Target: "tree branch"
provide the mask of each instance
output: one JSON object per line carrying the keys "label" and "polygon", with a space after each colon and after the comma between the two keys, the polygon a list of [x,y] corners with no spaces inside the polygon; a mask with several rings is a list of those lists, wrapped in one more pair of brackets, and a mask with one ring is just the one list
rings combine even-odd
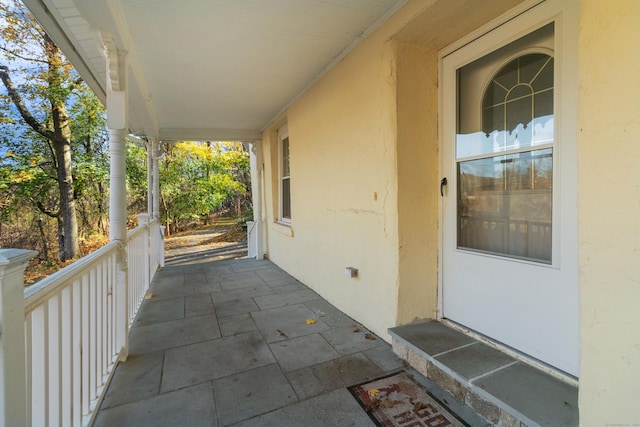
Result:
{"label": "tree branch", "polygon": [[39,201],[36,201],[35,203],[38,209],[44,214],[50,217],[55,218],[59,218],[60,216],[60,211],[56,212],[52,212],[46,209],[43,204]]}
{"label": "tree branch", "polygon": [[36,118],[32,116],[32,115],[24,103],[20,95],[15,88],[11,79],[8,73],[8,67],[0,64],[0,78],[7,90],[9,96],[19,112],[21,116],[30,127],[38,133],[48,139],[52,139],[55,137],[54,133],[48,130],[38,122]]}
{"label": "tree branch", "polygon": [[58,167],[58,160],[56,156],[54,148],[52,145],[52,141],[51,139],[47,139],[47,145],[49,149],[54,166],[55,169],[59,168]]}
{"label": "tree branch", "polygon": [[47,169],[43,166],[45,165],[49,163],[50,162],[44,162],[46,163],[38,164],[38,168],[43,172],[44,176],[54,182],[57,182],[57,177],[54,175],[52,175],[48,172],[51,171]]}
{"label": "tree branch", "polygon": [[3,46],[0,46],[0,50],[1,50],[12,56],[14,56],[17,58],[30,62],[35,62],[45,64],[47,64],[47,61],[34,58],[26,57],[15,52],[10,50]]}

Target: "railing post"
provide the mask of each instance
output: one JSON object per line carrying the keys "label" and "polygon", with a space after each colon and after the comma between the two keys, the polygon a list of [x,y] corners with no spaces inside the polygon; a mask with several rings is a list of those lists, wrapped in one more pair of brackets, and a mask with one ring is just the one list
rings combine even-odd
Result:
{"label": "railing post", "polygon": [[0,425],[7,426],[20,426],[27,425],[27,405],[25,341],[24,272],[28,262],[37,253],[29,250],[9,249],[0,249]]}
{"label": "railing post", "polygon": [[128,329],[129,315],[128,268],[126,242],[121,242],[117,251],[116,258],[116,273],[115,294],[116,314],[115,326],[116,344],[118,351],[118,360],[122,362],[126,361],[128,354]]}
{"label": "railing post", "polygon": [[160,249],[159,257],[159,261],[160,267],[164,267],[165,265],[165,251],[164,242],[165,230],[166,226],[160,226],[160,242],[159,247],[160,245],[159,251]]}

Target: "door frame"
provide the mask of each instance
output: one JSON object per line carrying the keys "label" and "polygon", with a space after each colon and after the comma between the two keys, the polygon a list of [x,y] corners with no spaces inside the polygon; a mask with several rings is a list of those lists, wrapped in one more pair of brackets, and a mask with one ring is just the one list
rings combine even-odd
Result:
{"label": "door frame", "polygon": [[[562,182],[553,198],[555,210],[561,197],[563,207],[558,216],[559,233],[554,233],[553,242],[554,251],[560,244],[565,245],[572,255],[561,259],[554,254],[552,264],[546,268],[566,268],[571,270],[577,286],[577,151],[576,143],[577,129],[578,57],[578,0],[530,0],[519,5],[456,42],[439,51],[438,64],[439,87],[438,124],[439,163],[440,178],[444,177],[445,163],[452,160],[445,157],[445,114],[455,114],[455,111],[444,111],[444,100],[446,96],[442,82],[445,71],[443,65],[444,58],[463,48],[467,45],[495,31],[503,45],[526,35],[549,22],[555,22],[555,34],[559,38],[556,55],[561,55],[561,61],[556,62],[556,67],[561,67],[557,105],[561,106],[562,125],[556,134],[560,141],[554,150],[554,170],[558,170],[556,157],[567,156],[574,159],[559,170],[557,180],[554,172],[554,187],[558,181]],[[514,357],[538,368],[566,382],[577,385],[577,378],[522,353],[443,317],[444,261],[444,198],[440,197],[438,202],[439,236],[437,319],[442,322]],[[486,48],[477,51],[465,59],[465,65],[498,49],[494,43],[484,43]],[[448,185],[449,197],[455,197],[454,188]],[[453,181],[455,177],[450,177],[449,182]],[[576,297],[580,296],[576,289]]]}

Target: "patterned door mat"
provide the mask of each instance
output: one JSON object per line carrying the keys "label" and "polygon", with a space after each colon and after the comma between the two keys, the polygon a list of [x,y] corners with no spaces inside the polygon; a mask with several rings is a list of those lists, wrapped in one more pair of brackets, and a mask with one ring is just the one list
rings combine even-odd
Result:
{"label": "patterned door mat", "polygon": [[438,427],[453,426],[458,427],[469,426],[441,402],[419,384],[407,373],[403,371],[392,375],[377,379],[373,381],[349,387],[348,389],[377,425],[383,427],[399,426],[404,427],[417,427],[421,426]]}

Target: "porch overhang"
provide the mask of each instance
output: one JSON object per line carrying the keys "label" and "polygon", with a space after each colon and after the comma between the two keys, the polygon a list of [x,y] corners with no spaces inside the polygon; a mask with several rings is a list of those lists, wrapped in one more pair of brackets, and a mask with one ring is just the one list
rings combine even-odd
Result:
{"label": "porch overhang", "polygon": [[226,140],[255,141],[261,139],[261,132],[296,99],[363,39],[405,4],[408,0],[358,0],[347,3],[312,0],[260,2],[216,2],[196,0],[181,3],[179,8],[172,0],[155,1],[152,7],[142,0],[98,0],[90,2],[75,0],[24,0],[27,6],[73,64],[98,97],[105,103],[107,96],[107,72],[113,77],[113,70],[107,71],[105,38],[119,54],[126,55],[126,68],[120,78],[126,82],[127,102],[127,125],[130,133],[165,140]]}

